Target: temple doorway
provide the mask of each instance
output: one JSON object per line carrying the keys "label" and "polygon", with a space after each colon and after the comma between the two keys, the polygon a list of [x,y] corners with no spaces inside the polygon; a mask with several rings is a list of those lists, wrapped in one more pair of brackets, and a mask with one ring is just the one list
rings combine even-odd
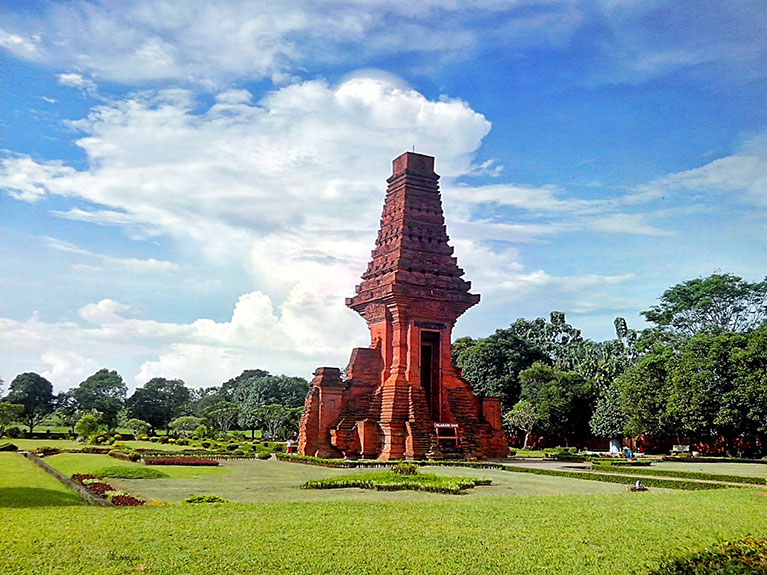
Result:
{"label": "temple doorway", "polygon": [[421,351],[420,374],[421,384],[424,390],[431,418],[435,422],[441,421],[441,404],[440,399],[441,395],[440,358],[440,333],[437,331],[421,331],[420,338],[421,336],[420,347]]}

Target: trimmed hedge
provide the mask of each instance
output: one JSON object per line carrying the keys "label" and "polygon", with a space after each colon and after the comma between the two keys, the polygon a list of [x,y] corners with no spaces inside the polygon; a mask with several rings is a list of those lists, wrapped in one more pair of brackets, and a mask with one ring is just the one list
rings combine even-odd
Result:
{"label": "trimmed hedge", "polygon": [[359,460],[329,459],[281,453],[275,453],[277,460],[321,466],[332,468],[373,468],[394,466],[401,463],[414,464],[420,466],[438,466],[461,467],[480,469],[497,469],[501,470],[506,467],[500,463],[457,460],[419,460],[415,461],[403,460],[382,461],[376,460]]}
{"label": "trimmed hedge", "polygon": [[486,479],[451,477],[442,477],[431,474],[402,475],[390,471],[351,476],[345,476],[305,482],[301,487],[305,489],[322,489],[355,488],[370,489],[380,491],[392,491],[407,490],[459,495],[465,493],[465,490],[480,485],[489,485],[492,480]]}
{"label": "trimmed hedge", "polygon": [[215,495],[197,495],[195,496],[191,496],[183,500],[183,503],[191,504],[204,503],[228,503],[228,500]]}
{"label": "trimmed hedge", "polygon": [[[621,470],[621,472],[634,475],[665,477],[702,480],[761,485],[767,485],[767,479],[759,477],[718,474],[699,472],[693,472],[672,470],[650,469],[643,468],[635,469],[631,469]],[[600,467],[595,465],[591,471],[602,473],[612,471],[608,466]]]}
{"label": "trimmed hedge", "polygon": [[12,451],[16,451],[19,449],[18,448],[15,444],[7,442],[2,442],[4,443],[0,443],[0,452]]}
{"label": "trimmed hedge", "polygon": [[195,457],[145,457],[144,460],[147,465],[170,465],[193,466],[218,466],[220,462],[210,459],[206,459]]}
{"label": "trimmed hedge", "polygon": [[[606,473],[584,472],[580,472],[546,469],[531,468],[514,466],[506,466],[505,471],[542,475],[564,477],[575,479],[599,481],[620,484],[631,485],[636,482],[636,477],[616,475],[611,475]],[[650,477],[642,479],[643,484],[648,487],[665,488],[687,490],[698,490],[717,489],[731,487],[723,484],[675,480]]]}

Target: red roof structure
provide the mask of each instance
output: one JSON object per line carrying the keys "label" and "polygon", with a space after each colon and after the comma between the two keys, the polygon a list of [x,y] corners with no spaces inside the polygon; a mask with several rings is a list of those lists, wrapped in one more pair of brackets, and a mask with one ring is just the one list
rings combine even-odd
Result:
{"label": "red roof structure", "polygon": [[481,299],[472,293],[448,241],[439,188],[439,177],[434,171],[434,157],[408,152],[393,160],[393,173],[390,177],[376,245],[355,296],[345,302],[365,319],[371,332],[371,347],[354,349],[343,380],[339,368],[317,368],[307,399],[300,427],[299,453],[303,455],[391,460],[455,457],[477,459],[507,456],[508,448],[501,425],[500,398],[477,398],[451,362],[451,331],[458,317]]}

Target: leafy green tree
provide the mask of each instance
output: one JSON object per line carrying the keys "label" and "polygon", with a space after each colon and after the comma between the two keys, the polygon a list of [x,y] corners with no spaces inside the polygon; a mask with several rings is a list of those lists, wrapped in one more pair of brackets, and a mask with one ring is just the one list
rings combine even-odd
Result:
{"label": "leafy green tree", "polygon": [[[270,373],[267,371],[259,369],[252,369],[250,370],[245,370],[239,375],[224,382],[218,390],[216,394],[220,395],[222,400],[229,401],[233,401],[236,393],[237,388],[246,383],[254,381],[263,378],[272,377]],[[280,400],[276,403],[282,403]]]}
{"label": "leafy green tree", "polygon": [[767,434],[767,325],[748,334],[748,341],[745,347],[734,351],[732,355],[733,367],[738,388],[742,389],[743,396],[743,405],[747,411],[745,428],[743,432],[753,434]]}
{"label": "leafy green tree", "polygon": [[592,383],[576,372],[564,372],[541,363],[537,363],[520,374],[521,388],[521,398],[529,402],[540,416],[539,425],[544,433],[564,439],[567,445],[572,441],[582,440],[588,436],[588,423],[592,413],[592,405],[594,401],[594,388]]}
{"label": "leafy green tree", "polygon": [[283,438],[297,430],[298,422],[303,411],[301,407],[291,408],[286,407],[280,404],[271,404],[260,407],[256,413],[260,427],[266,431],[273,438]]}
{"label": "leafy green tree", "polygon": [[170,380],[159,377],[150,380],[142,387],[136,389],[126,402],[126,406],[130,417],[141,419],[149,423],[153,430],[164,428],[168,430],[169,423],[175,418],[188,413],[190,400],[190,391],[185,385],[183,381],[178,379]]}
{"label": "leafy green tree", "polygon": [[515,335],[532,344],[541,352],[556,369],[563,371],[574,371],[580,354],[584,339],[580,331],[567,322],[564,312],[552,311],[548,322],[542,317],[531,321],[520,318],[509,327],[510,334]]}
{"label": "leafy green tree", "polygon": [[96,410],[101,413],[100,423],[104,424],[110,430],[114,429],[117,425],[119,413],[123,407],[126,398],[127,388],[122,378],[117,372],[106,369],[101,369],[80,383],[78,387],[69,392],[77,402],[80,411]]}
{"label": "leafy green tree", "polygon": [[151,428],[151,425],[147,422],[140,419],[134,418],[130,418],[125,422],[125,426],[132,430],[137,439],[139,435],[147,435]]}
{"label": "leafy green tree", "polygon": [[604,390],[597,400],[594,412],[589,422],[590,429],[595,436],[613,439],[624,437],[629,418],[623,409],[621,399],[621,389],[616,384],[612,384]]}
{"label": "leafy green tree", "polygon": [[540,416],[531,402],[526,400],[521,400],[515,404],[513,408],[505,414],[504,420],[507,425],[513,429],[520,429],[524,434],[524,439],[522,449],[526,449],[528,446],[529,435],[533,431],[540,420]]}
{"label": "leafy green tree", "polygon": [[96,434],[100,431],[101,427],[96,417],[91,414],[87,414],[82,416],[75,426],[75,431],[82,439],[87,439]]}
{"label": "leafy green tree", "polygon": [[221,401],[212,406],[206,411],[205,415],[210,421],[214,428],[221,433],[227,433],[234,422],[235,422],[240,411],[239,405],[233,402]]}
{"label": "leafy green tree", "polygon": [[505,408],[509,409],[518,401],[520,390],[518,381],[520,372],[530,367],[537,361],[547,361],[547,356],[532,343],[513,333],[508,329],[502,329],[487,338],[477,340],[463,339],[461,345],[453,351],[454,364],[461,369],[462,377],[472,385],[474,393],[480,396],[500,397]]}
{"label": "leafy green tree", "polygon": [[48,380],[36,373],[28,372],[19,375],[11,382],[6,400],[11,403],[24,405],[24,409],[20,419],[29,429],[31,434],[35,427],[40,424],[54,409],[54,403],[53,386]]}
{"label": "leafy green tree", "polygon": [[191,436],[199,426],[203,425],[204,419],[193,416],[181,416],[170,422],[170,428],[175,432],[187,437]]}
{"label": "leafy green tree", "polygon": [[668,407],[670,415],[678,422],[683,432],[691,436],[721,436],[725,438],[728,451],[732,452],[734,439],[749,428],[749,392],[747,383],[740,377],[734,359],[748,345],[748,335],[733,333],[722,333],[718,334],[700,333],[689,340],[673,363],[671,379],[672,385]]}
{"label": "leafy green tree", "polygon": [[24,410],[24,406],[20,404],[15,404],[8,402],[0,402],[0,437],[4,436],[5,428],[21,419]]}
{"label": "leafy green tree", "polygon": [[74,433],[74,428],[77,422],[82,415],[77,401],[70,392],[62,392],[55,397],[55,408],[54,413],[61,424],[69,427],[71,432]]}
{"label": "leafy green tree", "polygon": [[706,331],[723,332],[746,332],[763,325],[767,317],[767,278],[761,282],[752,283],[732,274],[713,274],[706,278],[697,278],[680,283],[666,290],[660,300],[660,304],[652,307],[642,313],[648,321],[666,329],[672,330],[690,336]]}
{"label": "leafy green tree", "polygon": [[670,376],[671,364],[675,354],[671,346],[657,344],[634,365],[616,379],[616,385],[621,391],[620,398],[622,410],[627,415],[626,434],[634,436],[644,433],[654,435],[676,435],[677,429],[670,419],[667,409],[671,389]]}

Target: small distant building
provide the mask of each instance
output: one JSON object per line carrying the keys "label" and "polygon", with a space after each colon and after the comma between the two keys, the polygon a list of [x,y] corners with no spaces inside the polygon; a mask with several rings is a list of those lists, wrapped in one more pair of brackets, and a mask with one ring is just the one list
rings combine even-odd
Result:
{"label": "small distant building", "polygon": [[346,305],[365,318],[371,333],[371,347],[354,349],[344,379],[339,368],[323,367],[316,369],[300,425],[299,454],[322,457],[368,458],[385,460],[457,458],[477,459],[505,457],[509,449],[502,429],[500,398],[478,398],[451,362],[451,331],[458,317],[481,299],[470,291],[471,283],[466,281],[448,242],[434,157],[408,152],[394,159],[375,248],[355,296],[346,300]]}

